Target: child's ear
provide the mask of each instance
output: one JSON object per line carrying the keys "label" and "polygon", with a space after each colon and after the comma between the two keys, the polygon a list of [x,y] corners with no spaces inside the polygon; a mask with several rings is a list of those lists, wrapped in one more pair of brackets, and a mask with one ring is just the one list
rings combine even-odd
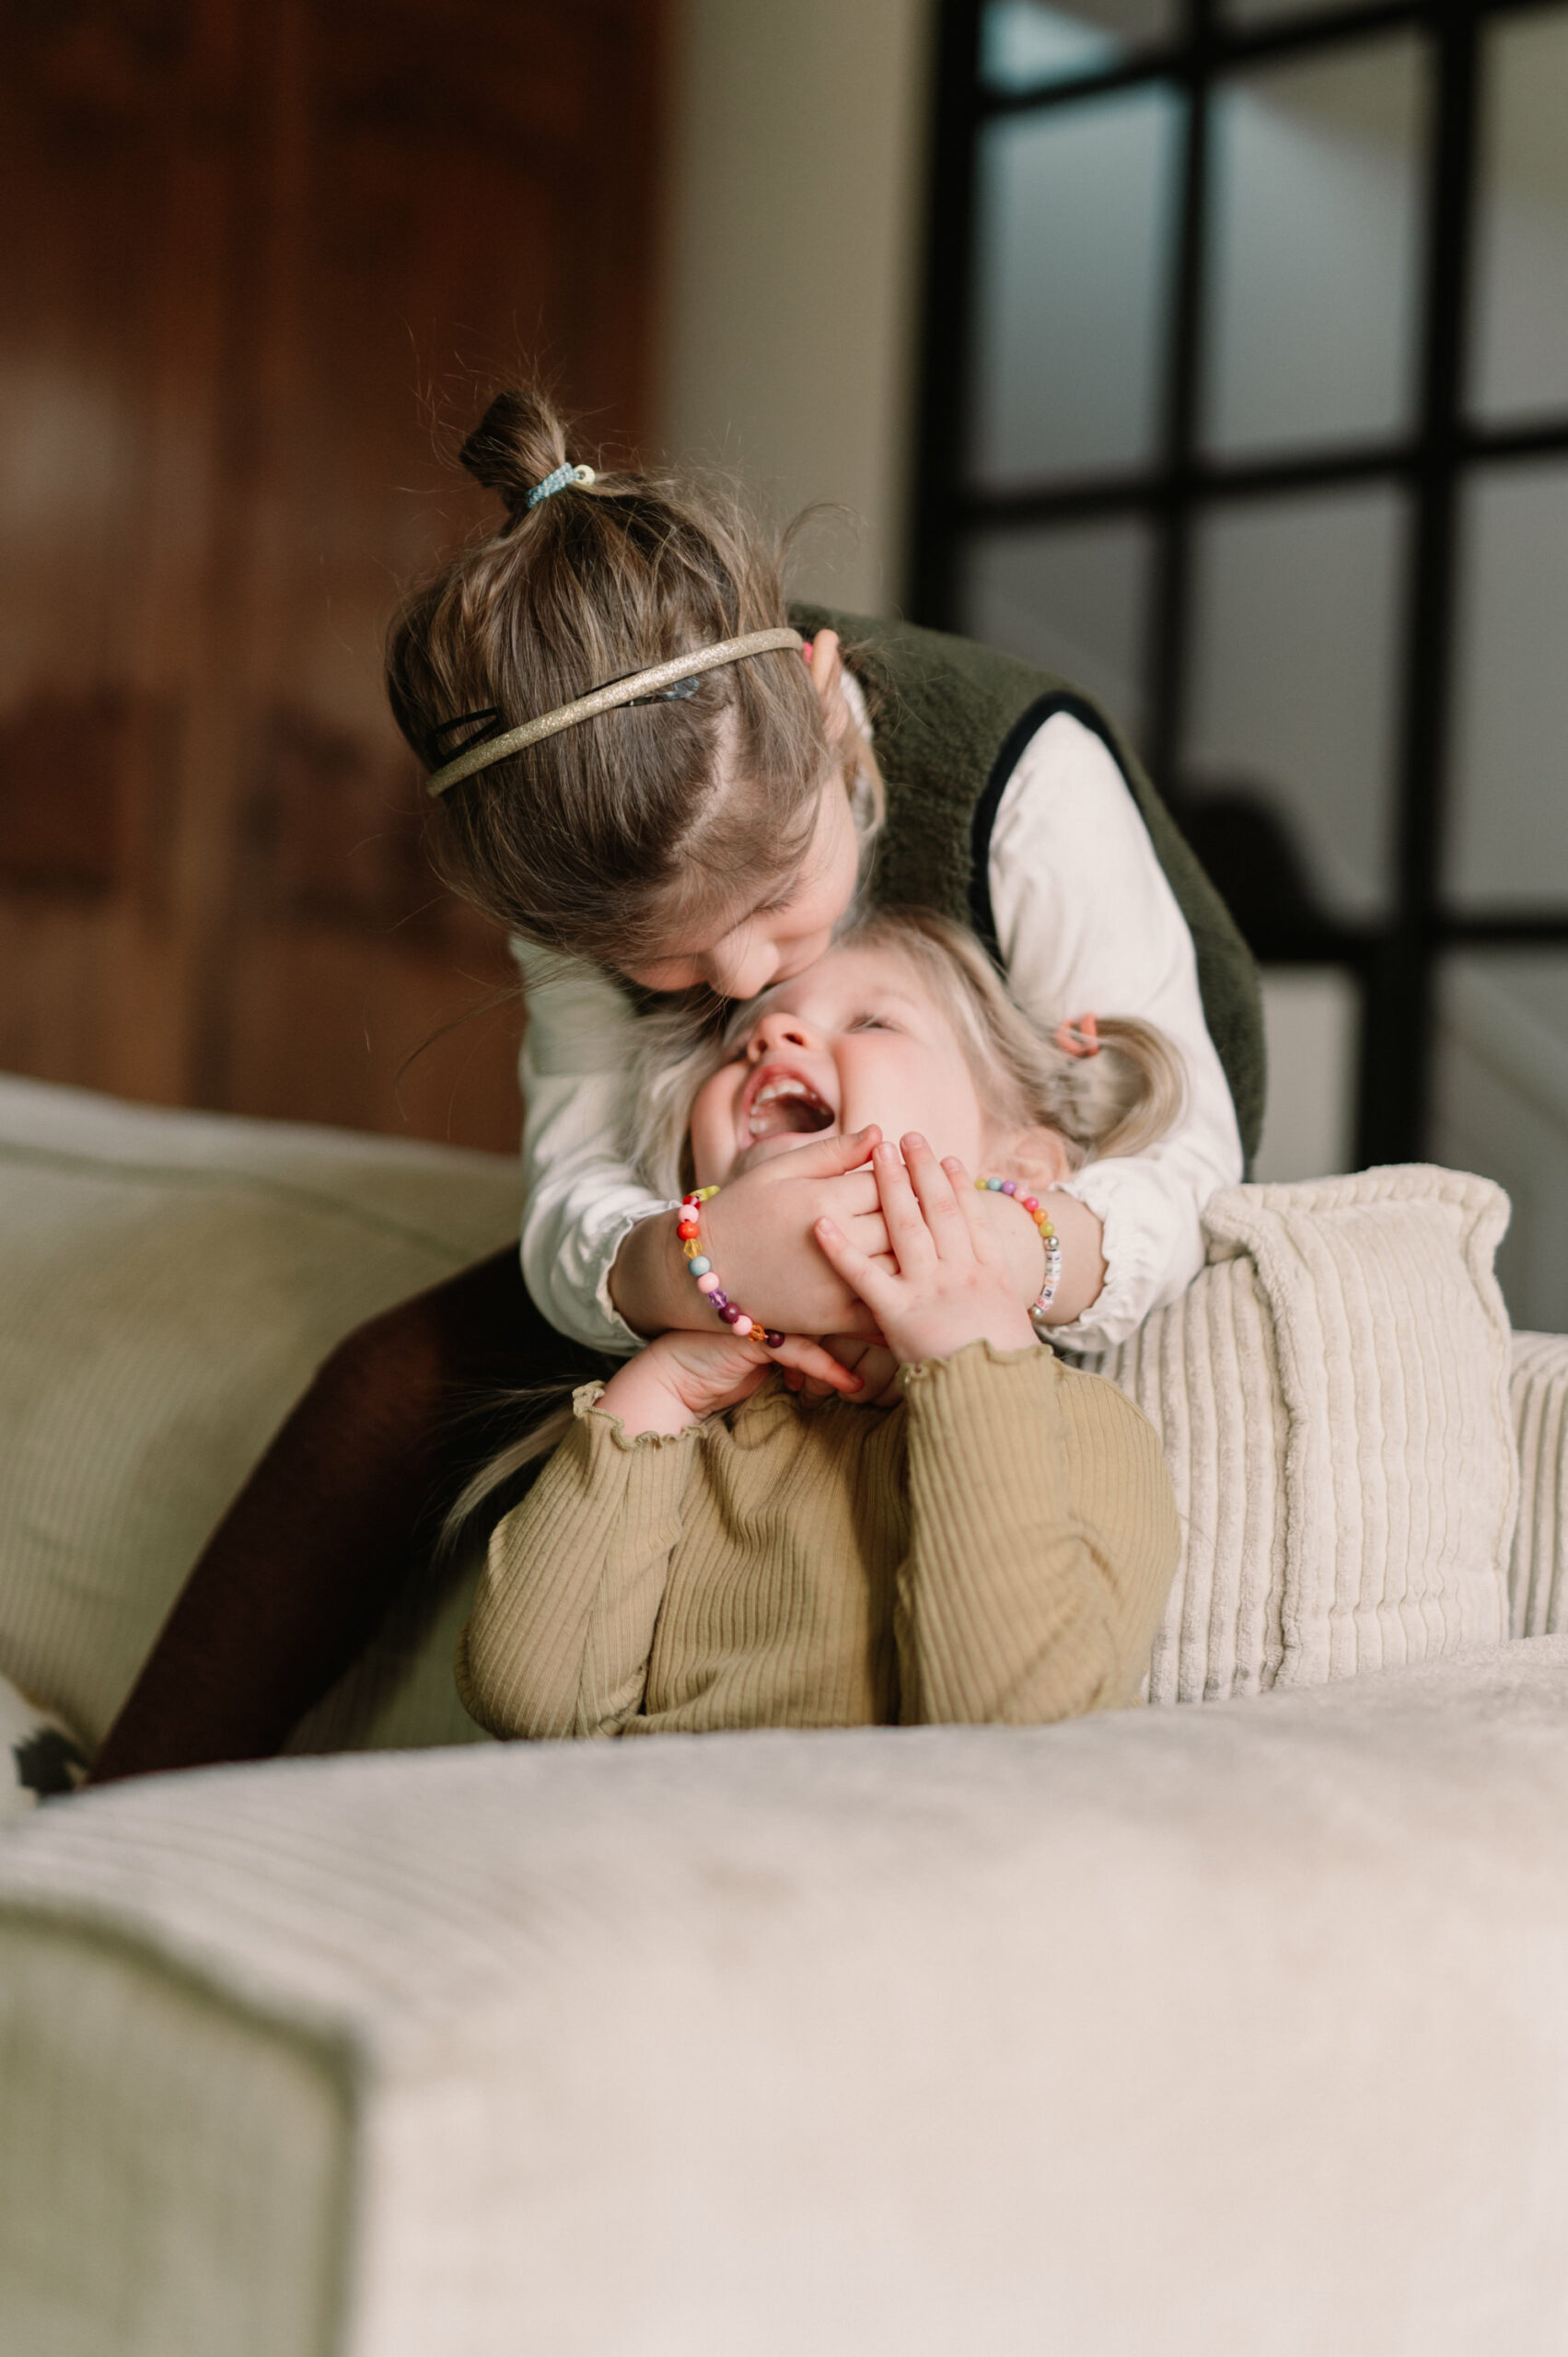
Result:
{"label": "child's ear", "polygon": [[1069,1175],[1074,1166],[1065,1142],[1058,1131],[1040,1124],[1010,1132],[997,1141],[997,1167],[1028,1181],[1031,1190],[1038,1192]]}

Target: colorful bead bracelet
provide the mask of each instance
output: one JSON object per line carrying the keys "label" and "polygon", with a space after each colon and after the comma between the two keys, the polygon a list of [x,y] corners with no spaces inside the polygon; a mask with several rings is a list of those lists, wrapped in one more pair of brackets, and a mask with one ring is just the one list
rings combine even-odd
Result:
{"label": "colorful bead bracelet", "polygon": [[765,1329],[729,1299],[701,1245],[699,1215],[701,1206],[722,1190],[715,1185],[691,1190],[682,1198],[677,1233],[694,1281],[720,1318],[741,1339],[753,1335],[769,1350],[780,1349],[784,1340],[784,1333]]}
{"label": "colorful bead bracelet", "polygon": [[1044,1244],[1046,1260],[1045,1281],[1040,1295],[1029,1306],[1030,1318],[1041,1317],[1054,1303],[1062,1271],[1062,1247],[1051,1217],[1033,1195],[1019,1194],[1016,1181],[993,1177],[975,1179],[976,1190],[1004,1194],[1014,1199],[1029,1214]]}

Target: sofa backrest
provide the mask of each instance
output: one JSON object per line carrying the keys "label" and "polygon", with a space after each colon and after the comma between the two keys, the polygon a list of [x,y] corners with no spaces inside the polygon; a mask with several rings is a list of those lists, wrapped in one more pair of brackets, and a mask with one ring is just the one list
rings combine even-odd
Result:
{"label": "sofa backrest", "polygon": [[[322,1357],[360,1321],[500,1247],[517,1231],[518,1180],[510,1160],[305,1127],[156,1110],[14,1079],[0,1083],[0,1671],[96,1744],[112,1719],[205,1538]],[[338,1696],[327,1719],[344,1736],[379,1724],[407,1739],[381,1662],[358,1676],[354,1711]],[[450,1689],[448,1649],[445,1679],[415,1680],[414,1722],[453,1740],[468,1726]],[[394,1618],[387,1643],[406,1653],[412,1631]]]}
{"label": "sofa backrest", "polygon": [[[321,1130],[134,1108],[65,1090],[0,1079],[0,1671],[95,1744],[112,1720],[203,1541],[323,1355],[364,1318],[505,1244],[517,1227],[517,1176],[510,1161]],[[1101,1363],[1161,1429],[1183,1519],[1183,1559],[1151,1672],[1153,1700],[1208,1699],[1469,1648],[1504,1631],[1512,1533],[1512,1628],[1536,1635],[1568,1624],[1563,1434],[1568,1423],[1568,1340],[1509,1336],[1490,1264],[1506,1205],[1487,1181],[1421,1169],[1292,1187],[1229,1190],[1209,1206],[1211,1263],[1185,1295]],[[292,1738],[295,1750],[478,1740],[455,1695],[451,1658],[479,1567],[471,1558],[397,1599],[374,1645]],[[1526,1504],[1514,1530],[1515,1431],[1526,1435]]]}

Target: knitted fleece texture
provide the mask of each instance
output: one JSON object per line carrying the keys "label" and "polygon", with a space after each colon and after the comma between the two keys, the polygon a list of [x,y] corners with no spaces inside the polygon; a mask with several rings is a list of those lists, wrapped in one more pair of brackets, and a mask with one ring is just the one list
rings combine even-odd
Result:
{"label": "knitted fleece texture", "polygon": [[880,840],[870,888],[878,903],[931,906],[970,926],[997,953],[990,900],[988,853],[991,830],[1005,785],[1032,735],[1054,713],[1067,711],[1103,740],[1127,781],[1159,863],[1193,938],[1204,1018],[1226,1075],[1249,1167],[1258,1148],[1264,1103],[1265,1055],[1257,967],[1234,921],[1123,736],[1092,701],[1051,675],[1000,651],[900,621],[851,615],[816,605],[795,604],[789,618],[805,633],[834,629],[870,702],[877,760],[887,787],[889,821]]}
{"label": "knitted fleece texture", "polygon": [[1043,1723],[1135,1701],[1177,1559],[1179,1534],[1171,1487],[1155,1430],[1121,1390],[1036,1347],[1005,1354],[979,1342],[947,1359],[904,1370],[902,1403],[883,1413],[833,1400],[805,1407],[775,1379],[740,1407],[677,1435],[626,1436],[591,1383],[576,1392],[575,1424],[526,1499],[498,1526],[456,1667],[465,1706],[496,1735],[538,1737],[948,1722]]}

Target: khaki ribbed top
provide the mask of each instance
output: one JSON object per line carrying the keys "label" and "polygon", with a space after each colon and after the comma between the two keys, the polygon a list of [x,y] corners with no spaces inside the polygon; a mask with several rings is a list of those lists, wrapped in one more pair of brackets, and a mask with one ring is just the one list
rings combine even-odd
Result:
{"label": "khaki ribbed top", "polygon": [[1043,1347],[1005,1353],[977,1342],[951,1358],[904,1370],[902,1403],[884,1412],[831,1400],[806,1408],[776,1380],[738,1409],[675,1436],[626,1436],[591,1383],[575,1393],[575,1422],[526,1499],[498,1526],[456,1667],[466,1707],[496,1735],[536,1737],[940,1722],[1043,1723],[1135,1700],[1178,1555],[1178,1526],[1169,1480],[1154,1428],[1109,1381],[1067,1368]]}

